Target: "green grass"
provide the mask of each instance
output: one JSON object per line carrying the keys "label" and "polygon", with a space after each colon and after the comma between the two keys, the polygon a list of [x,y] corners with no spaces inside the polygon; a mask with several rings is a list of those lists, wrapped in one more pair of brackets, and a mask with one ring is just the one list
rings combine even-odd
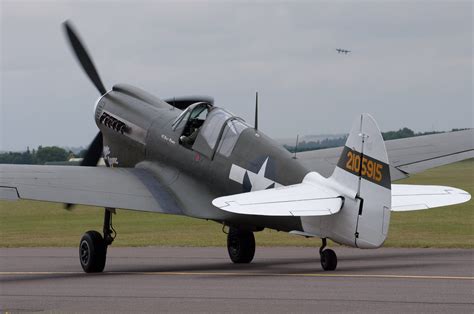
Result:
{"label": "green grass", "polygon": [[[77,247],[81,235],[88,230],[101,230],[104,209],[95,207],[77,206],[71,211],[64,210],[61,204],[32,201],[20,201],[14,202],[0,201],[0,247]],[[113,246],[226,246],[226,235],[221,232],[222,226],[212,222],[177,216],[119,210],[114,217],[114,225],[119,234]],[[403,213],[392,213],[389,236],[385,246],[398,247],[449,247],[474,248],[474,221],[473,200],[466,203],[450,207]],[[463,189],[474,194],[474,159],[430,170],[398,183],[447,185]],[[270,230],[266,230],[256,234],[258,246],[317,246],[320,242]]]}
{"label": "green grass", "polygon": [[[474,248],[474,203],[472,199],[465,203],[451,206],[419,211],[392,213],[389,234],[389,236],[384,246],[403,247],[441,247]],[[474,159],[464,161],[430,170],[396,183],[436,185],[442,185],[456,187],[465,190],[474,196]]]}

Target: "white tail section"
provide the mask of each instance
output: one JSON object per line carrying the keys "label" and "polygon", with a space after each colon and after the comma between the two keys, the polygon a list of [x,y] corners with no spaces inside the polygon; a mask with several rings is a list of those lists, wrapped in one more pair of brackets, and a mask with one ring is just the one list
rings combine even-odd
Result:
{"label": "white tail section", "polygon": [[339,161],[330,180],[345,197],[344,206],[331,223],[331,228],[334,240],[347,244],[351,244],[361,248],[374,248],[382,245],[387,236],[390,217],[391,199],[391,183],[388,158],[384,142],[380,131],[374,119],[369,114],[362,114],[355,120]]}

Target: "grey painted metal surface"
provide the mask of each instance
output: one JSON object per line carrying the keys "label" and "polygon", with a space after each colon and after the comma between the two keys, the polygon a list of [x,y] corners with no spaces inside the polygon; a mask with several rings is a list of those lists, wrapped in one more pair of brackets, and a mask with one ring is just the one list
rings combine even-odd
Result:
{"label": "grey painted metal surface", "polygon": [[51,166],[23,165],[0,165],[0,186],[13,186],[17,193],[19,198],[26,199],[89,205],[164,213],[181,214],[180,208],[169,194],[164,192],[164,187],[146,171],[139,169],[132,169],[97,167]]}

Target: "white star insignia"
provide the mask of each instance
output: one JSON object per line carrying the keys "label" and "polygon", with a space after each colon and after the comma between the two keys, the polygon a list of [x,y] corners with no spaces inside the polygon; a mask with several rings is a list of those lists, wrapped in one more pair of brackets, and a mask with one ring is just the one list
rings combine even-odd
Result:
{"label": "white star insignia", "polygon": [[232,166],[229,175],[229,179],[230,179],[243,185],[244,181],[245,173],[248,177],[251,185],[251,191],[255,191],[267,189],[274,184],[274,187],[281,186],[281,185],[272,180],[265,177],[265,174],[268,161],[268,156],[257,173],[251,171],[243,168],[234,164]]}

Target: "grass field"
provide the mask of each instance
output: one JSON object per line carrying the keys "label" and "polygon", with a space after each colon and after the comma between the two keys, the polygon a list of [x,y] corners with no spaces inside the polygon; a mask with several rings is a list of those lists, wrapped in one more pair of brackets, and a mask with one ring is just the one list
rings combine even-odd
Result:
{"label": "grass field", "polygon": [[[0,201],[0,247],[66,247],[77,246],[81,236],[87,230],[101,230],[104,209],[94,207],[78,206],[72,211],[65,211],[61,204],[31,201],[22,201],[12,202]],[[466,203],[450,207],[403,213],[393,213],[386,247],[441,247],[474,248],[474,204],[472,200]],[[113,246],[226,246],[226,236],[221,232],[222,226],[215,223],[177,216],[119,210],[114,217],[114,227],[119,232]],[[445,185],[461,188],[474,195],[474,159],[430,170],[398,183]],[[256,233],[257,246],[319,246],[319,240],[309,239],[270,230]]]}

